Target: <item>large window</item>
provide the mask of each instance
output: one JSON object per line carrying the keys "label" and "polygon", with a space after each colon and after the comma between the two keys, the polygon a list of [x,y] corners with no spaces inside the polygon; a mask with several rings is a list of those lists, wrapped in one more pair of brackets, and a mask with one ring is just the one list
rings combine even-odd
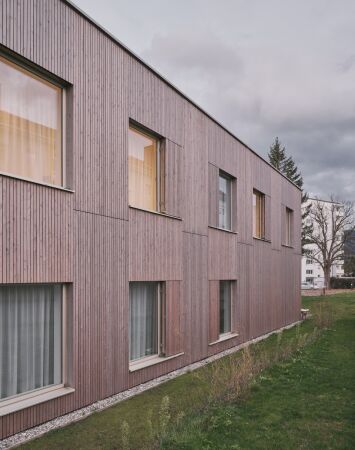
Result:
{"label": "large window", "polygon": [[0,171],[12,175],[30,179],[39,182],[61,186],[63,185],[62,138],[62,89],[52,84],[5,59],[0,56]]}
{"label": "large window", "polygon": [[224,229],[231,230],[231,186],[232,182],[231,178],[226,175],[222,172],[220,172],[219,175],[219,227]]}
{"label": "large window", "polygon": [[63,383],[62,348],[63,335],[62,330],[63,289],[61,285],[2,285],[0,289],[0,407],[2,400],[42,388]]}
{"label": "large window", "polygon": [[264,194],[256,190],[253,190],[253,236],[260,239],[265,239],[265,198]]}
{"label": "large window", "polygon": [[158,282],[130,282],[130,360],[133,361],[142,358],[160,354],[161,332],[161,327],[160,323],[162,302],[162,285]]}
{"label": "large window", "polygon": [[285,222],[286,220],[285,227],[285,245],[290,246],[292,246],[292,238],[293,218],[293,212],[291,209],[287,208],[286,209],[286,215]]}
{"label": "large window", "polygon": [[230,281],[220,281],[220,293],[219,297],[220,303],[220,312],[219,310],[220,324],[219,331],[220,335],[232,332],[231,331],[231,283]]}
{"label": "large window", "polygon": [[154,137],[132,126],[129,129],[129,205],[139,208],[155,211],[159,210],[160,181],[159,170],[160,161],[159,154],[159,141]]}

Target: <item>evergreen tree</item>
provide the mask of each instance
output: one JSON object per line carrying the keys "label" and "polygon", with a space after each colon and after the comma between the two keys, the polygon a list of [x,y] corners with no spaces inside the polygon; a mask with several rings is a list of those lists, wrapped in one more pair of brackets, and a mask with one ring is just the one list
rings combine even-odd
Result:
{"label": "evergreen tree", "polygon": [[277,136],[268,154],[270,164],[272,165],[295,184],[302,190],[302,232],[301,236],[302,248],[302,253],[306,254],[305,245],[310,243],[308,236],[312,235],[312,229],[313,227],[311,223],[307,223],[307,219],[310,213],[311,205],[306,206],[306,202],[308,201],[308,194],[303,189],[303,178],[291,155],[287,157],[285,145],[283,147]]}
{"label": "evergreen tree", "polygon": [[285,163],[287,158],[286,157],[286,152],[285,147],[282,147],[278,137],[276,137],[274,143],[270,148],[270,150],[268,154],[269,160],[270,163],[278,170],[283,173],[284,173]]}

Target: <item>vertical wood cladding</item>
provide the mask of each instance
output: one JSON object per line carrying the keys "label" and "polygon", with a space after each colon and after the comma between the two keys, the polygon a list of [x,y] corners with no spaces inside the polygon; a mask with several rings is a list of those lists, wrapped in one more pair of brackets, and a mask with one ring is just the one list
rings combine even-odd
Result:
{"label": "vertical wood cladding", "polygon": [[161,172],[163,189],[162,190],[162,205],[164,212],[181,218],[182,187],[183,150],[182,147],[167,139],[165,139],[162,146],[161,153]]}
{"label": "vertical wood cladding", "polygon": [[[75,389],[74,393],[0,418],[0,439],[76,409],[297,320],[300,306],[300,191],[172,87],[63,0],[2,0],[0,8],[0,50],[8,51],[35,70],[45,71],[67,83],[67,172],[72,193],[0,175],[0,283],[68,282],[72,327],[69,340],[71,364],[70,383]],[[128,349],[128,283],[135,280],[165,281],[166,290],[166,348],[169,355],[184,352],[181,356],[135,372],[129,372]],[[164,205],[167,215],[180,216],[181,220],[128,207],[128,120],[133,120],[164,137]],[[240,337],[209,346],[209,341],[218,338],[218,287],[220,279],[235,280],[233,298],[235,323]],[[211,228],[218,225],[218,173],[220,169],[235,177],[237,189],[233,191],[232,208],[233,218],[237,217],[235,234]],[[254,187],[267,196],[268,243],[252,238],[252,193]],[[294,210],[293,249],[282,246],[281,231],[284,206]]]}
{"label": "vertical wood cladding", "polygon": [[5,177],[0,177],[0,216],[2,220],[0,228],[0,283],[17,283],[68,282],[72,281],[72,234],[71,236],[73,208],[72,194],[59,190]]}
{"label": "vertical wood cladding", "polygon": [[219,336],[219,296],[220,282],[217,280],[209,281],[209,343],[214,342],[218,340]]}
{"label": "vertical wood cladding", "polygon": [[209,280],[234,280],[238,278],[238,259],[237,255],[238,249],[237,234],[225,231],[209,228],[208,233],[208,258]]}
{"label": "vertical wood cladding", "polygon": [[183,305],[182,303],[183,299],[181,291],[181,281],[167,281],[165,289],[165,325],[166,323],[165,332],[165,350],[166,356],[170,356],[175,355],[183,351],[182,338],[182,325],[181,320],[183,316]]}

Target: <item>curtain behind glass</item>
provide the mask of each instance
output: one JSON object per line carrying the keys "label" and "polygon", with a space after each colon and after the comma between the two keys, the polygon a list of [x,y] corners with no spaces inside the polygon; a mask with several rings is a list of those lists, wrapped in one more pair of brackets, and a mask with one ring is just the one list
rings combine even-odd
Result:
{"label": "curtain behind glass", "polygon": [[132,282],[130,285],[130,360],[137,359],[146,356],[153,355],[158,353],[158,283],[154,282]]}
{"label": "curtain behind glass", "polygon": [[14,285],[12,286],[0,286],[0,400],[9,397],[47,386],[62,383],[61,367],[62,339],[62,287],[57,285]]}
{"label": "curtain behind glass", "polygon": [[61,89],[37,77],[0,57],[0,171],[50,184],[62,185],[61,113]]}
{"label": "curtain behind glass", "polygon": [[220,334],[226,333],[231,331],[231,285],[230,281],[221,281],[220,284]]}
{"label": "curtain behind glass", "polygon": [[129,204],[139,208],[151,210],[157,210],[157,141],[153,138],[134,129],[130,128],[129,133]]}
{"label": "curtain behind glass", "polygon": [[220,175],[219,178],[219,227],[225,229],[231,229],[231,181],[225,177]]}

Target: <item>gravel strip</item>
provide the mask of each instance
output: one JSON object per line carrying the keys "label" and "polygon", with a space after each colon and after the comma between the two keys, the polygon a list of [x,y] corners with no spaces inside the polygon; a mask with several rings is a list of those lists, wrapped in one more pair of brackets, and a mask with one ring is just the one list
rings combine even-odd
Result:
{"label": "gravel strip", "polygon": [[95,412],[103,410],[120,402],[186,373],[192,371],[221,358],[225,356],[236,352],[243,348],[267,338],[274,333],[278,333],[283,330],[291,328],[301,322],[299,321],[256,338],[195,363],[189,365],[132,388],[102,400],[96,402],[86,407],[77,410],[25,431],[21,432],[1,441],[0,442],[0,449],[9,449],[36,438],[52,430],[60,428],[85,418]]}

